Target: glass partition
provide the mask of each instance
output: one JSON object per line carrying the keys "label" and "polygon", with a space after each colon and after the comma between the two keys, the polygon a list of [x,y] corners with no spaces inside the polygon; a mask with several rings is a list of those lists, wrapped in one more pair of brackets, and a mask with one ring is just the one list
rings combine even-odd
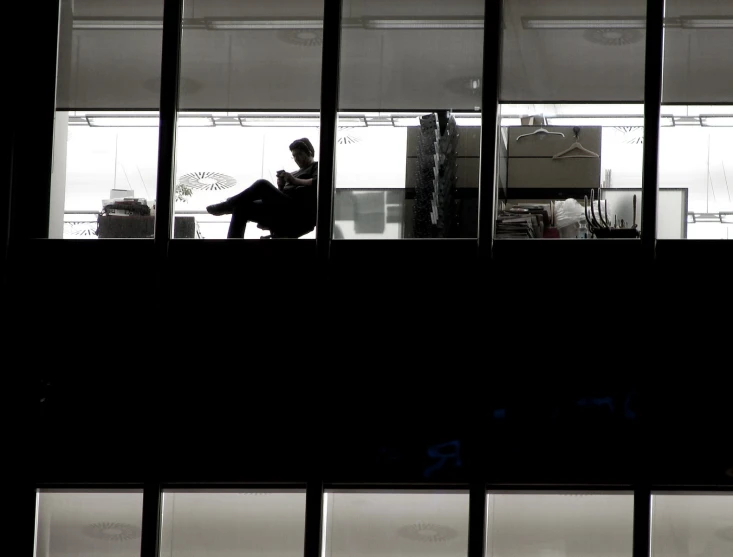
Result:
{"label": "glass partition", "polygon": [[638,239],[641,226],[639,210],[622,224],[619,216],[607,207],[601,191],[605,188],[641,188],[643,154],[646,0],[626,0],[610,3],[604,0],[504,0],[500,81],[500,129],[497,155],[498,167],[495,235],[497,239],[614,237]]}

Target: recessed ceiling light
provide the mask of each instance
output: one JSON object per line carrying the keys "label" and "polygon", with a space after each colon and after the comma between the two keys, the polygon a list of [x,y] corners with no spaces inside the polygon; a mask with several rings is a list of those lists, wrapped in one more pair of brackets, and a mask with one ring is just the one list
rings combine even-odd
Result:
{"label": "recessed ceiling light", "polygon": [[429,543],[441,543],[456,538],[458,534],[456,530],[447,526],[430,523],[418,522],[420,523],[405,525],[398,530],[399,535],[411,540]]}
{"label": "recessed ceiling light", "polygon": [[298,46],[309,47],[318,47],[323,45],[323,33],[321,29],[287,29],[279,31],[278,36],[284,42]]}
{"label": "recessed ceiling light", "polygon": [[139,527],[128,523],[110,522],[98,522],[84,527],[84,533],[88,536],[93,538],[116,542],[120,542],[138,538],[140,537],[141,531]]}
{"label": "recessed ceiling light", "polygon": [[636,43],[641,41],[643,37],[642,33],[636,29],[608,28],[597,28],[584,31],[583,37],[590,42],[606,46],[621,46]]}

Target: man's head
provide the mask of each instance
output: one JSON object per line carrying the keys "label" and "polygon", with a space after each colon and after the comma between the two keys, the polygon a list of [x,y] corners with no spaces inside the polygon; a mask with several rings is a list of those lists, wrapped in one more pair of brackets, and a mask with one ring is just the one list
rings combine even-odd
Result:
{"label": "man's head", "polygon": [[311,157],[314,157],[315,153],[313,146],[309,139],[305,138],[300,138],[302,139],[297,139],[290,144],[289,150],[299,150],[304,152]]}
{"label": "man's head", "polygon": [[294,141],[290,144],[289,148],[292,154],[293,159],[300,168],[307,166],[313,162],[314,154],[314,149],[310,141],[306,138],[302,138]]}

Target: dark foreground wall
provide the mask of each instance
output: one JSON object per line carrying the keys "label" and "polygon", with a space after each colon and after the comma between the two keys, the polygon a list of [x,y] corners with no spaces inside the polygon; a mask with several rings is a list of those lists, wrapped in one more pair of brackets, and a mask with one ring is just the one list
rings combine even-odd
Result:
{"label": "dark foreground wall", "polygon": [[[96,376],[50,373],[38,389],[37,426],[33,429],[34,473],[37,482],[139,482],[147,480],[194,482],[296,482],[316,478],[335,483],[446,483],[478,480],[493,484],[541,484],[592,485],[610,484],[733,485],[733,456],[729,437],[731,412],[727,397],[712,385],[694,384],[692,374],[687,383],[673,386],[617,378],[583,379],[594,370],[581,364],[575,378],[564,378],[561,373],[495,362],[472,369],[420,366],[425,360],[404,361],[392,372],[378,366],[378,360],[389,361],[388,353],[375,358],[348,354],[322,358],[336,364],[330,372],[316,366],[304,368],[245,362],[220,372],[217,355],[210,352],[200,359],[201,367],[178,374],[175,369],[160,370],[156,375],[135,374],[133,362],[96,361]],[[240,348],[249,349],[245,338]]]}

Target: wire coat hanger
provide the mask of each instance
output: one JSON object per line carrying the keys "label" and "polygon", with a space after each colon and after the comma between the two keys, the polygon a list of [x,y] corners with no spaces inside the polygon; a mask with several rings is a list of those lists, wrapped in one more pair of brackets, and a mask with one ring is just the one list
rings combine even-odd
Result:
{"label": "wire coat hanger", "polygon": [[[573,129],[575,137],[575,142],[568,148],[556,154],[552,157],[553,159],[568,158],[599,158],[598,154],[583,147],[580,143],[578,139],[580,128],[576,126]],[[570,154],[571,152],[576,150],[580,152],[574,154]]]}
{"label": "wire coat hanger", "polygon": [[520,135],[516,138],[516,142],[517,141],[522,138],[527,136],[531,136],[539,134],[555,135],[566,136],[561,132],[555,132],[549,131],[542,126],[533,132]]}

